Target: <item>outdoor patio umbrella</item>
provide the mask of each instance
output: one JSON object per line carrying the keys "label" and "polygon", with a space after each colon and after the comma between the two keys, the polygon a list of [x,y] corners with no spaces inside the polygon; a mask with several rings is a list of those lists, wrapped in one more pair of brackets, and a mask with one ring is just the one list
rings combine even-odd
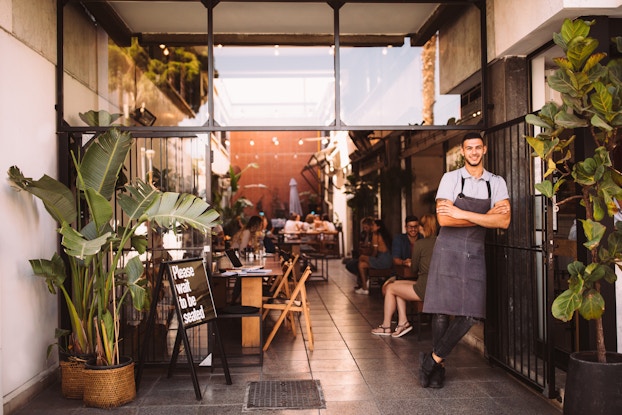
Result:
{"label": "outdoor patio umbrella", "polygon": [[292,177],[289,183],[290,188],[289,203],[289,209],[290,213],[296,213],[302,216],[302,209],[298,190],[297,185],[297,181]]}

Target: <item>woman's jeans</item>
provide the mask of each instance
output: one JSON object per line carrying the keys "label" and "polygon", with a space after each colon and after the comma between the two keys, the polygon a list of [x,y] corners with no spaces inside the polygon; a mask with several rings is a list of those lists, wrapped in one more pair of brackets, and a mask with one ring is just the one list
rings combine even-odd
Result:
{"label": "woman's jeans", "polygon": [[443,359],[447,358],[450,353],[462,338],[479,319],[465,316],[456,316],[449,322],[449,316],[445,314],[434,314],[432,317],[433,352],[439,357]]}

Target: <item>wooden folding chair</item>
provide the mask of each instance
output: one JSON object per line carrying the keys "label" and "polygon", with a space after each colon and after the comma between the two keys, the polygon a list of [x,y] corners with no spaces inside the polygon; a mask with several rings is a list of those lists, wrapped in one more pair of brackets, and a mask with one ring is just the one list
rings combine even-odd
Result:
{"label": "wooden folding chair", "polygon": [[309,344],[309,349],[313,352],[313,336],[311,324],[310,313],[305,284],[312,271],[308,266],[296,284],[296,285],[289,298],[278,301],[270,300],[263,304],[264,311],[264,315],[271,310],[280,310],[281,312],[276,322],[263,347],[263,350],[266,351],[274,338],[278,330],[287,317],[289,319],[294,337],[296,336],[296,328],[293,313],[298,312],[303,314],[305,322],[305,326]]}
{"label": "wooden folding chair", "polygon": [[[289,299],[295,283],[293,279],[293,272],[294,264],[291,259],[282,264],[283,273],[279,276],[275,278],[270,288],[271,296],[263,296],[263,302],[275,301],[275,299],[282,298]],[[264,310],[262,320],[266,317],[270,310]]]}

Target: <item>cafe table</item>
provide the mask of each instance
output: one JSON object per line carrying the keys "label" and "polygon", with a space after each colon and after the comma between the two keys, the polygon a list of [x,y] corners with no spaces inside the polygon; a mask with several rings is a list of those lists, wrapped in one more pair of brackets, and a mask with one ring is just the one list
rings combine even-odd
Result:
{"label": "cafe table", "polygon": [[[264,268],[254,271],[229,270],[223,273],[217,273],[213,277],[232,277],[239,278],[241,283],[241,306],[247,306],[256,307],[260,310],[259,315],[261,315],[261,310],[263,302],[263,283],[264,279],[269,279],[280,276],[283,272],[278,258],[273,254],[267,254],[267,256],[257,260],[249,261],[242,259],[243,267],[260,265]],[[242,347],[262,347],[261,330],[261,326],[262,322],[261,317],[253,316],[251,317],[241,317],[242,325],[241,342]]]}

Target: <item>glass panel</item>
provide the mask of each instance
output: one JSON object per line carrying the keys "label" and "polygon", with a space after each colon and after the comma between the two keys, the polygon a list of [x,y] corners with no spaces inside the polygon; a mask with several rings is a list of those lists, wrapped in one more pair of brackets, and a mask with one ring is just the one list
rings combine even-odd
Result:
{"label": "glass panel", "polygon": [[[424,117],[423,81],[431,67],[435,93],[429,99],[432,103],[433,125],[446,125],[450,118],[460,118],[460,95],[441,95],[439,91],[439,57],[438,44],[426,58],[422,59],[423,47],[412,47],[410,39],[404,35],[418,32],[439,5],[431,3],[357,3],[346,3],[340,10],[340,73],[341,121],[346,125],[354,126],[391,125],[421,125]],[[391,21],[390,32],[381,22]]]}
{"label": "glass panel", "polygon": [[[341,68],[341,99],[342,121],[347,125],[408,125],[421,124],[423,120],[423,65],[421,57],[422,48],[405,45],[394,47],[388,46],[378,47],[342,47],[340,56]],[[443,95],[439,94],[438,69],[435,69],[434,125],[446,125],[450,118],[460,118],[460,95]]]}
{"label": "glass panel", "polygon": [[[124,125],[187,126],[200,126],[206,124],[208,117],[207,95],[208,87],[206,34],[207,30],[207,9],[199,3],[197,11],[204,17],[196,19],[203,22],[202,33],[183,34],[187,42],[173,35],[168,37],[173,45],[158,42],[158,36],[143,34],[142,38],[147,39],[141,42],[138,38],[122,39],[129,46],[120,46],[98,26],[94,26],[71,7],[65,7],[65,38],[64,52],[66,73],[64,91],[65,118],[70,125],[83,125],[77,114],[91,110],[105,110],[112,113],[121,113],[122,117],[118,122]],[[164,13],[169,5],[165,2],[113,2],[113,8],[121,7],[131,16],[149,15],[147,12]]]}
{"label": "glass panel", "polygon": [[215,50],[215,66],[218,76],[214,81],[215,121],[221,126],[255,126],[318,125],[328,125],[334,121],[334,81],[333,58],[330,47],[281,47],[275,45],[263,47],[220,47]]}
{"label": "glass panel", "polygon": [[271,2],[221,2],[214,9],[215,72],[214,91],[215,122],[222,126],[267,126],[330,125],[334,120],[334,55],[332,46],[333,36],[333,9],[325,3]]}

